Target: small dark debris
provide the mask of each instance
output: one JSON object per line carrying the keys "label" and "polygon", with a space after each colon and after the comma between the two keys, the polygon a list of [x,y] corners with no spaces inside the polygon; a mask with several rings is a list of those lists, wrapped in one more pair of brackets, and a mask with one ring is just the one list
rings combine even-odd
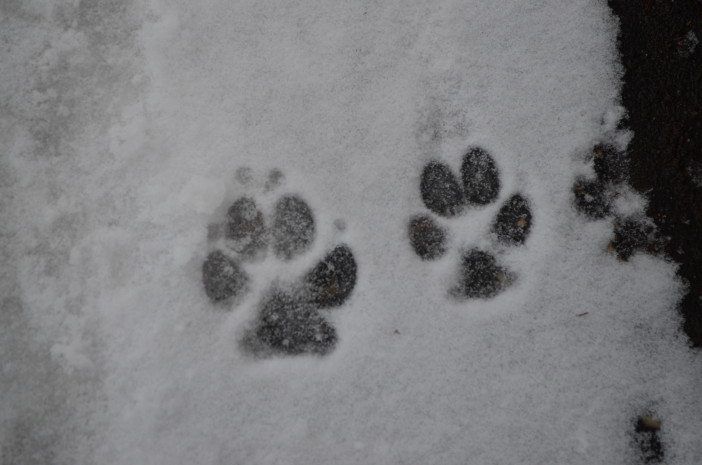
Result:
{"label": "small dark debris", "polygon": [[310,302],[320,308],[336,307],[342,305],[348,298],[354,289],[357,278],[357,265],[351,250],[347,245],[339,245],[325,256],[305,277]]}
{"label": "small dark debris", "polygon": [[423,201],[427,208],[436,214],[447,217],[452,217],[457,215],[462,212],[464,198],[459,184],[455,176],[449,167],[445,164],[435,161],[431,161],[425,166],[421,177],[420,186],[420,190]]}
{"label": "small dark debris", "polygon": [[532,223],[532,216],[528,201],[521,194],[513,194],[505,203],[501,208],[498,213],[493,224],[492,230],[500,242],[513,245],[522,244],[525,242],[530,232]]}
{"label": "small dark debris", "polygon": [[597,180],[590,180],[583,178],[578,178],[573,186],[574,200],[574,207],[581,213],[593,219],[599,219],[603,218],[611,213],[611,201],[607,195],[605,185]]}
{"label": "small dark debris", "polygon": [[593,149],[594,169],[599,180],[604,183],[610,182],[615,184],[623,182],[627,180],[629,172],[629,162],[625,152],[620,151],[612,145],[608,144],[598,144]]}
{"label": "small dark debris", "polygon": [[240,198],[231,205],[227,213],[227,220],[226,237],[233,243],[232,248],[241,254],[242,258],[253,258],[263,252],[267,246],[266,231],[263,214],[257,207],[253,199],[247,198]]}
{"label": "small dark debris", "polygon": [[294,294],[278,289],[274,289],[261,305],[259,316],[254,329],[247,334],[242,342],[244,347],[251,352],[258,355],[280,354],[287,355],[312,354],[325,355],[334,349],[337,339],[336,330],[319,313],[317,309]]}
{"label": "small dark debris", "polygon": [[315,234],[315,226],[313,214],[307,203],[298,196],[292,195],[280,198],[275,205],[272,229],[274,255],[283,260],[290,260],[294,257],[306,251],[312,244]]}
{"label": "small dark debris", "polygon": [[581,317],[585,316],[589,314],[589,312],[584,312],[580,313],[575,316],[580,317]]}
{"label": "small dark debris", "polygon": [[513,280],[513,276],[503,268],[498,265],[494,256],[487,252],[476,249],[471,249],[464,254],[461,260],[460,273],[460,281],[457,287],[453,289],[452,293],[457,297],[474,298],[488,298],[493,297],[510,284]]}
{"label": "small dark debris", "polygon": [[641,456],[643,463],[659,463],[663,461],[664,457],[664,449],[659,436],[659,432],[662,426],[661,421],[651,415],[644,415],[637,418],[635,428],[635,440],[640,450]]}
{"label": "small dark debris", "polygon": [[656,418],[650,415],[646,415],[644,416],[640,416],[637,420],[637,424],[636,431],[639,432],[645,431],[650,432],[660,431],[662,424],[662,422]]}
{"label": "small dark debris", "polygon": [[217,250],[210,253],[204,262],[202,268],[202,279],[206,294],[214,302],[221,301],[238,295],[245,289],[248,277],[235,261],[224,254],[223,252]]}
{"label": "small dark debris", "polygon": [[479,147],[471,147],[463,159],[461,170],[465,200],[468,205],[485,205],[496,200],[499,194],[500,186],[500,181],[498,169],[492,156],[485,150]]}
{"label": "small dark debris", "polygon": [[431,260],[436,259],[444,255],[446,251],[445,243],[446,241],[446,231],[441,227],[428,215],[418,215],[411,218],[408,225],[408,231],[410,242],[414,250],[419,257],[424,260]]}

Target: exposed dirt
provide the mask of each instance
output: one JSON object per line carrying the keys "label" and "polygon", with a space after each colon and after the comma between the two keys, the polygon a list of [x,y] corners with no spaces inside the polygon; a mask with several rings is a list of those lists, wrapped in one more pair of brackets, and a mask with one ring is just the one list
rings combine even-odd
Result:
{"label": "exposed dirt", "polygon": [[620,19],[619,48],[625,70],[623,93],[623,103],[629,115],[623,124],[634,131],[634,137],[628,148],[631,185],[649,198],[648,214],[656,224],[661,234],[670,238],[666,246],[667,255],[680,264],[679,274],[689,285],[689,291],[679,306],[684,319],[683,328],[693,346],[702,348],[702,43],[702,0],[608,0],[609,5]]}

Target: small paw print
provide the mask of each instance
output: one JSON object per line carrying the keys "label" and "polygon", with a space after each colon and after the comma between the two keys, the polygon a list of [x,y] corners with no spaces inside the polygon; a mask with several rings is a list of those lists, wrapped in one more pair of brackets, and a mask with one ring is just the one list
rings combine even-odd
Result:
{"label": "small paw print", "polygon": [[654,223],[643,214],[636,214],[625,216],[616,213],[615,201],[629,177],[629,161],[624,152],[607,143],[599,143],[594,146],[589,157],[592,161],[595,177],[580,177],[576,178],[572,188],[573,194],[572,202],[575,210],[589,220],[593,221],[602,220],[614,216],[613,229],[613,237],[607,248],[609,252],[615,253],[619,259],[626,261],[637,252],[641,251],[653,254],[659,254],[665,247],[665,242],[656,229]]}
{"label": "small paw print", "polygon": [[[410,245],[419,258],[426,261],[441,259],[450,252],[449,241],[451,237],[449,233],[450,225],[457,217],[469,214],[471,209],[487,208],[497,201],[502,186],[500,173],[494,160],[488,151],[481,147],[471,147],[463,157],[460,169],[460,181],[448,164],[435,160],[428,162],[423,169],[419,186],[422,200],[428,211],[411,217],[408,223],[408,234]],[[494,297],[516,281],[517,275],[500,264],[494,252],[471,246],[457,252],[460,256],[455,284],[449,290],[449,295],[457,299]],[[495,215],[490,228],[491,248],[502,250],[525,244],[531,230],[533,220],[529,200],[520,193],[513,193],[501,206]],[[443,222],[449,223],[444,227]]]}
{"label": "small paw print", "polygon": [[[279,195],[276,191],[282,182],[283,176],[281,170],[271,170],[259,199],[252,195],[239,196],[228,205],[223,221],[210,225],[208,240],[211,250],[202,264],[202,281],[205,293],[212,303],[229,308],[238,305],[251,290],[251,284],[256,280],[268,279],[267,287],[255,308],[256,316],[241,341],[242,349],[257,356],[311,354],[324,355],[333,350],[338,340],[337,331],[327,317],[330,309],[342,306],[354,291],[357,278],[357,266],[352,249],[342,242],[334,247],[302,276],[285,276],[273,279],[269,276],[254,276],[261,263],[272,262],[273,266],[264,269],[282,269],[285,275],[286,265],[304,257],[313,247],[318,235],[313,211],[301,195],[293,193]],[[237,177],[241,183],[251,184],[253,174],[249,171],[238,170]]]}

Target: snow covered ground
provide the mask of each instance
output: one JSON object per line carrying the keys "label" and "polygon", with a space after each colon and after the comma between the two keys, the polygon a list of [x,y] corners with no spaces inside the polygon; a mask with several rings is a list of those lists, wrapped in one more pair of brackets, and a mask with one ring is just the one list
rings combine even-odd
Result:
{"label": "snow covered ground", "polygon": [[[614,218],[591,221],[572,208],[573,179],[593,172],[587,153],[602,139],[625,145],[629,134],[618,129],[620,74],[616,50],[617,22],[602,0],[386,2],[169,0],[93,1],[6,0],[0,3],[0,164],[2,269],[0,455],[3,464],[604,464],[641,462],[632,434],[637,416],[650,411],[661,419],[666,464],[700,464],[702,357],[687,348],[674,307],[683,290],[672,263],[641,253],[624,263],[607,251]],[[240,344],[272,282],[296,279],[339,243],[348,244],[358,265],[358,279],[351,297],[328,315],[339,339],[328,355],[251,357]],[[317,229],[313,245],[293,261],[271,255],[247,266],[249,291],[230,305],[212,305],[202,288],[201,267],[209,249],[208,226],[219,221],[228,204],[243,193],[269,209],[283,193],[300,195],[311,205]],[[499,199],[440,222],[449,234],[447,252],[439,261],[420,261],[410,246],[406,225],[412,215],[427,212],[420,194],[420,175],[429,160],[442,160],[457,172],[466,149],[477,144],[490,151],[500,172]],[[490,248],[516,279],[493,299],[455,299],[449,293],[463,249]],[[532,232],[523,246],[500,248],[490,239],[490,226],[501,204],[517,191],[529,199],[533,216]],[[646,200],[624,191],[616,205],[619,212],[639,211]],[[266,184],[271,169],[283,174],[276,189]]]}

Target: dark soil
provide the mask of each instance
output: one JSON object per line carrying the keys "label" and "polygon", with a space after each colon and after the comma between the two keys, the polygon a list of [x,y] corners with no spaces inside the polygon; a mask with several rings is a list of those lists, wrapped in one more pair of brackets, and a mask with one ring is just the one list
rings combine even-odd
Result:
{"label": "dark soil", "polygon": [[634,137],[628,147],[629,177],[633,187],[647,196],[649,203],[647,214],[653,219],[661,235],[670,239],[666,243],[666,254],[680,264],[679,274],[689,286],[688,293],[679,306],[684,319],[683,328],[693,346],[702,347],[702,221],[702,44],[695,43],[702,38],[702,1],[698,0],[609,0],[609,4],[620,20],[619,48],[625,71],[622,99],[629,115],[623,124],[634,131]]}

